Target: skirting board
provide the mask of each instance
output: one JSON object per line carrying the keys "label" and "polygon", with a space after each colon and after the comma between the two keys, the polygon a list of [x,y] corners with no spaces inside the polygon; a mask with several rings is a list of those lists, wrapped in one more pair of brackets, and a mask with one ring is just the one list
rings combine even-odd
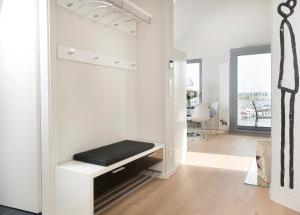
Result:
{"label": "skirting board", "polygon": [[278,192],[274,191],[273,192],[272,185],[271,183],[270,194],[270,199],[274,202],[276,203],[284,206],[300,213],[300,208],[299,204],[295,203],[294,199],[289,198],[286,196],[282,196],[282,194]]}
{"label": "skirting board", "polygon": [[57,49],[57,58],[59,59],[90,64],[104,66],[127,70],[136,71],[137,67],[136,62],[135,62],[128,60],[109,56],[105,56],[94,52],[90,52],[73,48],[72,47],[58,46]]}
{"label": "skirting board", "polygon": [[167,180],[165,179],[168,179],[174,175],[175,175],[177,169],[175,166],[174,168],[170,170],[164,174],[161,175],[156,178]]}

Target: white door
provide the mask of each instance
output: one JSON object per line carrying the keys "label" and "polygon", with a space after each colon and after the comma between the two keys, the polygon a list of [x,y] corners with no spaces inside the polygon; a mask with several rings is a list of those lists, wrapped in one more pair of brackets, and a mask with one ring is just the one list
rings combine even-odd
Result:
{"label": "white door", "polygon": [[40,155],[40,112],[39,103],[38,44],[38,0],[25,1],[23,0],[2,0],[2,5],[0,8],[0,205],[2,205],[37,213],[41,212],[41,178]]}

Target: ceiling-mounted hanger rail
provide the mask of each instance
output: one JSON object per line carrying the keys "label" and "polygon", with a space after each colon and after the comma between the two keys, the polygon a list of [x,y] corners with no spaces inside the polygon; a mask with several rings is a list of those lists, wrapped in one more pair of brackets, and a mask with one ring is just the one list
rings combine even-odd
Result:
{"label": "ceiling-mounted hanger rail", "polygon": [[131,2],[127,0],[57,0],[57,4],[62,7],[68,9],[72,15],[77,14],[82,18],[86,18],[90,19],[95,23],[99,22],[103,24],[119,30],[134,36],[136,35],[136,23],[141,22],[149,24],[151,23],[152,16]]}
{"label": "ceiling-mounted hanger rail", "polygon": [[113,3],[117,1],[115,0],[106,0],[109,2],[113,4],[120,9],[125,11],[130,14],[136,17],[139,21],[149,24],[151,24],[152,19],[152,15],[145,11],[141,8],[136,5],[130,1],[126,0],[116,0],[121,3],[115,3],[115,4]]}
{"label": "ceiling-mounted hanger rail", "polygon": [[[77,7],[71,11],[71,15],[72,14],[76,12],[81,9],[81,8],[86,6],[90,4],[101,4],[100,8],[112,7],[111,6],[113,5],[107,2],[94,0],[87,0],[89,1],[85,1]],[[96,7],[99,8],[99,6]]]}

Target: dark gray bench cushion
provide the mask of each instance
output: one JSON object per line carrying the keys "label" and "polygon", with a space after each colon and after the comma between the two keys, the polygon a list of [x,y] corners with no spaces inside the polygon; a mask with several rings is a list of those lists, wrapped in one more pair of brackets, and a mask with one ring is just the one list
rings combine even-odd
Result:
{"label": "dark gray bench cushion", "polygon": [[115,163],[143,152],[148,150],[156,146],[152,143],[141,142],[137,141],[126,140],[120,142],[109,145],[95,149],[84,152],[77,154],[74,155],[74,159],[80,161],[103,166],[108,166]]}

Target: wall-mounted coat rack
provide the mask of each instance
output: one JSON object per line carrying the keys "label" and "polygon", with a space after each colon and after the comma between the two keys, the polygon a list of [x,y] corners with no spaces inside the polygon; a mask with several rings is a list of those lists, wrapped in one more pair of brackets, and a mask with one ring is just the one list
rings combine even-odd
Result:
{"label": "wall-mounted coat rack", "polygon": [[95,23],[99,22],[106,25],[132,35],[136,36],[136,26],[137,22],[151,23],[152,16],[148,13],[137,6],[131,2],[127,0],[57,0],[58,5],[69,10],[71,14],[78,14],[82,18],[89,18]]}
{"label": "wall-mounted coat rack", "polygon": [[58,59],[66,60],[85,63],[90,64],[106,66],[111,67],[128,70],[136,71],[137,67],[136,62],[109,56],[104,56],[97,53],[85,51],[69,47],[62,46],[58,46],[57,51],[57,55]]}

